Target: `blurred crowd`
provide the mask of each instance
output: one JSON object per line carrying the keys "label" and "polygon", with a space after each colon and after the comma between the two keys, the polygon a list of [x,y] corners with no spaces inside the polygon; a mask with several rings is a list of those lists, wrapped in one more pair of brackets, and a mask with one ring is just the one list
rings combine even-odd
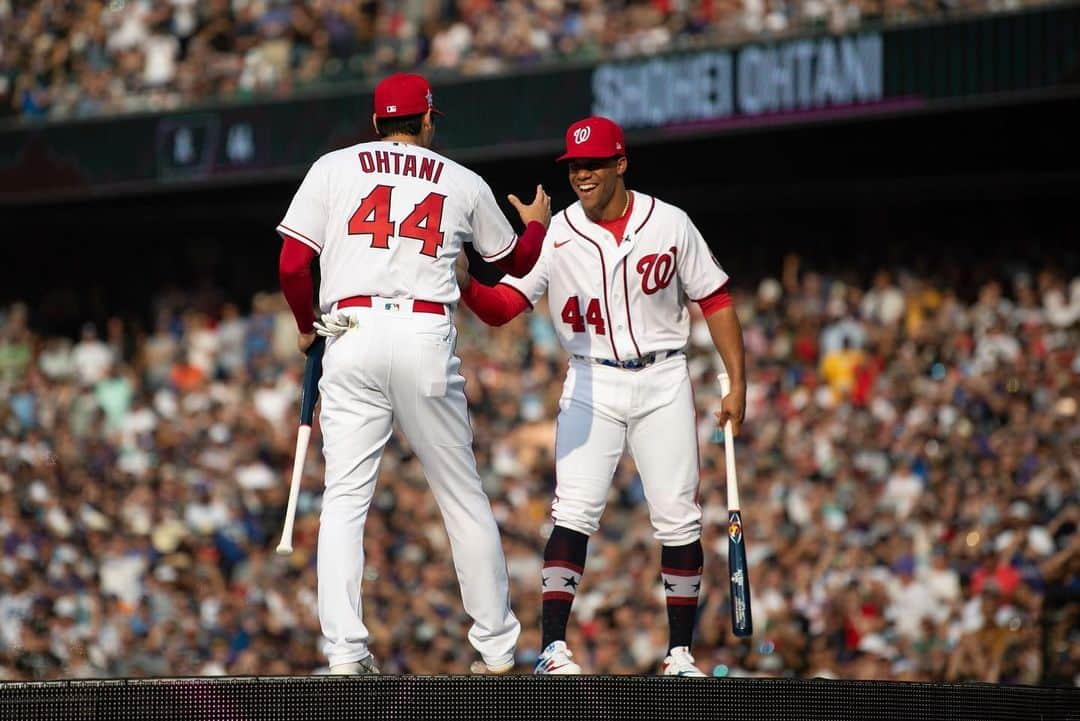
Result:
{"label": "blurred crowd", "polygon": [[552,61],[581,61],[820,30],[841,33],[867,24],[898,23],[972,13],[1012,10],[1048,0],[510,0],[504,3],[493,0],[0,0],[0,118],[11,114],[28,118],[79,118],[111,113],[168,110],[205,100],[287,95],[301,88],[382,75],[398,69],[420,69],[433,74],[491,74]]}
{"label": "blurred crowd", "polygon": [[[1045,271],[984,283],[972,300],[898,269],[868,279],[819,275],[790,257],[776,277],[732,291],[745,328],[749,382],[747,422],[736,444],[748,543],[756,633],[747,641],[729,635],[722,438],[714,427],[716,355],[703,320],[695,314],[689,356],[699,413],[706,575],[694,651],[700,665],[713,674],[1080,684],[1080,353],[1080,281]],[[153,328],[117,318],[74,339],[38,335],[25,305],[0,308],[0,678],[300,674],[324,671],[316,613],[314,554],[322,470],[320,453],[309,453],[293,556],[274,555],[287,491],[302,362],[291,315],[277,292],[255,296],[249,313],[169,293],[156,299]],[[459,309],[460,342],[481,473],[503,533],[515,609],[524,625],[518,670],[529,670],[539,650],[540,569],[553,485],[554,416],[566,362],[543,307],[493,331]],[[442,523],[417,461],[398,434],[387,449],[366,537],[365,619],[384,673],[463,673],[474,659]],[[632,459],[623,458],[574,608],[568,643],[589,673],[654,673],[666,651],[666,617],[657,550]]]}

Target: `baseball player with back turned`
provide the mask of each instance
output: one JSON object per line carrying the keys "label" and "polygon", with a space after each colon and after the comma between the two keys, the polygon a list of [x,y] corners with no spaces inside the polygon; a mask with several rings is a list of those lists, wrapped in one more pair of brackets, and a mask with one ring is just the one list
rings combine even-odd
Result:
{"label": "baseball player with back turned", "polygon": [[486,322],[500,325],[535,304],[546,292],[557,334],[570,359],[557,421],[555,498],[551,507],[555,525],[544,552],[542,576],[542,651],[534,671],[539,674],[581,674],[564,639],[571,608],[585,566],[588,536],[597,530],[614,473],[627,442],[641,478],[656,538],[662,543],[661,574],[666,595],[670,637],[664,675],[703,676],[690,653],[702,575],[701,510],[697,502],[699,475],[694,402],[684,349],[689,333],[688,299],[699,303],[733,386],[716,415],[721,427],[730,418],[737,433],[745,411],[744,353],[740,324],[725,288],[728,279],[695,226],[682,210],[625,186],[626,150],[622,130],[607,118],[591,117],[573,124],[567,131],[564,160],[578,201],[554,218],[539,260],[531,272],[522,279],[506,277],[494,288],[471,282],[459,266],[464,302]]}
{"label": "baseball player with back turned", "polygon": [[[331,674],[377,673],[361,611],[364,524],[375,490],[381,456],[396,419],[420,461],[446,526],[466,612],[475,621],[467,636],[491,674],[510,671],[521,626],[510,609],[507,571],[497,526],[477,472],[452,312],[460,296],[453,264],[467,242],[478,254],[511,276],[525,276],[537,262],[550,218],[550,200],[539,185],[531,206],[509,196],[527,227],[519,238],[500,210],[489,186],[476,174],[431,149],[436,111],[428,82],[419,75],[397,74],[382,81],[375,89],[373,122],[380,139],[331,152],[314,162],[277,229],[283,240],[280,261],[281,284],[299,326],[299,348],[306,351],[318,333],[328,338],[320,386],[325,476],[317,554],[318,610]],[[314,321],[310,263],[319,255],[321,324]]]}

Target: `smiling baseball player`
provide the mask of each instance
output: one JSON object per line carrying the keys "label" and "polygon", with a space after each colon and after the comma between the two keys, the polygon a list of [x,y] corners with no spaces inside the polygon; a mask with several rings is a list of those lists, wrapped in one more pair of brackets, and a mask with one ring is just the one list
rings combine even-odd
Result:
{"label": "smiling baseball player", "polygon": [[[375,87],[373,124],[381,139],[328,153],[313,164],[277,229],[283,240],[280,262],[281,285],[299,326],[299,348],[304,351],[315,339],[313,327],[328,338],[320,386],[325,479],[318,543],[318,608],[331,674],[377,673],[361,611],[364,524],[373,496],[383,451],[396,419],[422,465],[445,522],[466,612],[475,620],[468,636],[490,673],[503,673],[512,668],[520,626],[510,608],[507,571],[497,526],[477,472],[452,315],[459,296],[453,265],[465,244],[510,275],[523,276],[536,264],[550,217],[550,200],[540,186],[531,205],[509,196],[527,227],[519,238],[500,210],[489,186],[478,175],[432,150],[435,111],[430,85],[419,75],[396,73]],[[322,324],[314,323],[310,265],[317,253],[321,271],[319,294]]]}
{"label": "smiling baseball player", "polygon": [[534,269],[522,279],[506,277],[493,288],[472,281],[458,269],[465,303],[486,322],[499,326],[533,305],[546,293],[557,334],[570,359],[558,416],[556,447],[556,487],[552,510],[555,526],[545,549],[542,576],[543,649],[534,671],[540,674],[581,674],[564,640],[572,603],[585,568],[588,537],[597,530],[616,467],[627,443],[640,474],[656,538],[662,543],[661,572],[669,616],[669,649],[661,671],[666,675],[703,676],[690,653],[702,575],[701,510],[697,502],[699,475],[694,402],[684,349],[690,328],[687,299],[699,303],[733,386],[716,415],[721,427],[730,417],[736,435],[745,411],[744,353],[740,324],[725,288],[728,278],[685,211],[625,187],[626,149],[622,130],[607,118],[591,117],[571,125],[566,134],[566,152],[557,160],[567,163],[570,184],[580,200],[553,218],[544,248]]}

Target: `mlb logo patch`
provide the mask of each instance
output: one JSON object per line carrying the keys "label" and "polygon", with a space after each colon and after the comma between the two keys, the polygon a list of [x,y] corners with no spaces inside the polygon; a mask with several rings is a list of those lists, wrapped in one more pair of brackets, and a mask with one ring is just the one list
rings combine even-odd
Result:
{"label": "mlb logo patch", "polygon": [[389,113],[396,113],[397,111],[397,106],[395,105],[387,105],[386,108],[386,112]]}

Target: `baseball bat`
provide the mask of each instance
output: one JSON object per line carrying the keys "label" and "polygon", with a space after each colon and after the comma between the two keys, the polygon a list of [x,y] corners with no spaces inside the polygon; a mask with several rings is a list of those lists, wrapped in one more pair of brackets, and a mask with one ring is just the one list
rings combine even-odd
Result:
{"label": "baseball bat", "polygon": [[[729,539],[728,550],[732,630],[737,637],[749,637],[753,632],[749,578],[744,533],[740,506],[732,429],[732,424],[729,419],[724,425],[724,436],[726,471],[726,490],[729,514],[728,535]],[[726,397],[730,391],[730,380],[726,372],[718,375],[722,397]]]}
{"label": "baseball bat", "polygon": [[302,384],[298,433],[287,506],[282,537],[275,551],[280,555],[287,555],[293,552],[293,530],[298,498],[311,432],[314,410],[318,395],[318,386],[322,373],[322,361],[325,348],[325,338],[318,335],[307,351]]}

